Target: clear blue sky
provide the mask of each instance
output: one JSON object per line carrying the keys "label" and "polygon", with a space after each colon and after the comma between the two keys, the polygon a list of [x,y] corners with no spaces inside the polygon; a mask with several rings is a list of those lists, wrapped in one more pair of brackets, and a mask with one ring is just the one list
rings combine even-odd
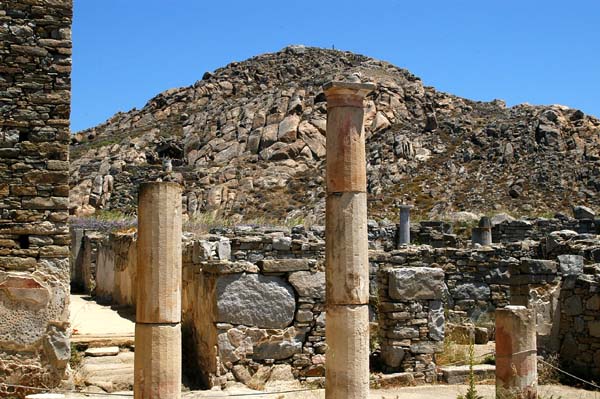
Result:
{"label": "clear blue sky", "polygon": [[564,104],[600,117],[600,0],[579,1],[489,0],[468,1],[452,0],[409,1],[393,0],[332,1],[326,0],[276,1],[130,0],[74,0],[72,130],[76,131],[99,124],[117,112],[141,107],[153,96],[169,88],[191,85],[205,73],[233,61],[241,61],[257,54],[277,51],[291,43],[348,50],[391,62],[420,76],[425,84],[450,93],[477,100],[504,99],[510,105],[525,102],[536,104]]}

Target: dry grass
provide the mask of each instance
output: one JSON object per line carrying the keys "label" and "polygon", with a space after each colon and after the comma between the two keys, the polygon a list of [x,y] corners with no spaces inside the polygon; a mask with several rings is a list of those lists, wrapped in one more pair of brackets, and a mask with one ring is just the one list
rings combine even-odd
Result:
{"label": "dry grass", "polygon": [[[440,366],[447,365],[452,365],[456,364],[459,365],[468,364],[469,358],[469,345],[464,345],[456,343],[453,339],[449,337],[445,337],[444,343],[444,347],[443,352],[436,355],[436,364]],[[464,337],[465,339],[468,337]]]}

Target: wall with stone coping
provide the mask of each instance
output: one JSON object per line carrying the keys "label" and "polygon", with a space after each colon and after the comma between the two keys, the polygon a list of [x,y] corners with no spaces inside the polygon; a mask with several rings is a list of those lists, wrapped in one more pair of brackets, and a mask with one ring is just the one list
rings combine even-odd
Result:
{"label": "wall with stone coping", "polygon": [[[183,326],[188,369],[197,371],[206,386],[220,385],[235,379],[256,387],[268,380],[270,374],[298,378],[322,375],[325,357],[324,268],[324,230],[318,226],[313,228],[273,229],[241,227],[233,229],[219,229],[198,238],[184,234],[183,273]],[[396,250],[395,227],[370,225],[371,321],[379,321],[379,340],[384,371],[409,370],[424,381],[433,379],[434,354],[441,348],[446,323],[474,323],[490,327],[489,336],[493,337],[493,311],[512,302],[536,308],[540,351],[556,352],[565,338],[559,335],[563,280],[595,269],[588,266],[600,260],[600,243],[597,236],[561,230],[551,233],[540,241],[511,242],[489,246],[470,245],[462,248],[436,248],[426,245],[403,246]],[[132,284],[126,285],[123,281],[134,281],[135,257],[134,232],[111,234],[99,242],[96,278],[106,276],[113,281],[112,303],[129,304],[133,301],[118,298],[125,296],[134,297]],[[407,270],[432,272],[416,287],[423,291],[412,297],[405,290],[416,286],[398,277]],[[432,275],[440,277],[440,288],[430,297],[424,297],[423,281],[433,282]],[[96,289],[112,285],[98,281]],[[403,294],[391,294],[403,286]],[[112,275],[103,268],[114,269]]]}
{"label": "wall with stone coping", "polygon": [[[3,0],[0,4],[0,117],[0,381],[32,386],[56,386],[63,377],[70,355],[68,333],[69,257],[68,204],[69,135],[72,0],[31,0],[27,1]],[[0,396],[23,397],[24,390],[0,386]]]}

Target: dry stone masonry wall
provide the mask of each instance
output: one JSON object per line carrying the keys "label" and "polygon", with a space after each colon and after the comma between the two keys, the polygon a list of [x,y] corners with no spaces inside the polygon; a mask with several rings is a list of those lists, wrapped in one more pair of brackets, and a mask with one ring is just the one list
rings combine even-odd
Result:
{"label": "dry stone masonry wall", "polygon": [[[26,1],[4,0],[0,4],[0,323],[0,381],[32,386],[56,386],[63,377],[70,355],[70,347],[68,338],[69,254],[68,208],[69,180],[69,135],[72,4],[70,0],[32,0]],[[0,385],[0,395],[19,396],[25,394],[23,390]]]}
{"label": "dry stone masonry wall", "polygon": [[325,347],[325,303],[324,242],[321,229],[313,232],[295,228],[291,234],[282,230],[262,231],[240,231],[222,236],[212,236],[192,242],[184,249],[184,328],[187,332],[188,343],[197,353],[197,369],[202,370],[202,380],[209,386],[224,384],[227,380],[237,380],[257,388],[271,380],[301,378],[324,375]]}
{"label": "dry stone masonry wall", "polygon": [[[600,243],[597,235],[562,229],[577,219],[546,219],[532,224],[546,223],[560,228],[536,241],[529,239],[482,246],[459,239],[452,233],[452,224],[437,222],[421,222],[412,226],[413,235],[436,245],[397,245],[396,225],[369,222],[371,333],[372,350],[379,350],[381,367],[386,372],[411,371],[416,382],[431,381],[435,378],[436,355],[444,347],[443,340],[473,336],[478,344],[494,338],[494,311],[510,304],[523,304],[535,309],[539,349],[542,353],[578,350],[584,358],[597,359],[600,354],[593,311],[596,298]],[[188,367],[205,386],[221,385],[232,380],[242,381],[250,386],[259,387],[277,379],[323,376],[327,345],[325,341],[324,232],[323,227],[257,228],[240,226],[235,228],[220,228],[200,237],[184,233],[183,268],[183,326],[185,354]],[[135,273],[135,232],[114,233],[96,242],[96,256],[85,262],[95,263],[95,295],[111,299],[116,304],[132,304]],[[577,364],[564,355],[564,366],[576,370]],[[436,246],[453,238],[456,246]],[[92,242],[85,237],[81,254]],[[96,233],[86,232],[80,236],[93,237]]]}

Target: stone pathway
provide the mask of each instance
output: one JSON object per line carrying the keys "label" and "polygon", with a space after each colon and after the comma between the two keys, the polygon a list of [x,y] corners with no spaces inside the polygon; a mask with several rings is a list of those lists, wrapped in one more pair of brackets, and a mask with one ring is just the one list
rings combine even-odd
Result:
{"label": "stone pathway", "polygon": [[[120,390],[130,390],[133,386],[133,366],[134,354],[131,350],[134,343],[135,326],[131,310],[115,310],[108,306],[98,304],[88,296],[78,295],[71,295],[70,318],[73,330],[72,341],[76,346],[87,348],[80,361],[74,368],[74,381],[77,386],[85,386],[90,393],[114,392]],[[92,395],[97,398],[102,395]]]}
{"label": "stone pathway", "polygon": [[[70,314],[70,322],[73,329],[73,336],[100,336],[104,335],[123,336],[134,336],[135,326],[131,312],[121,311],[116,311],[109,306],[101,305],[96,302],[88,296],[84,295],[71,295]],[[119,312],[124,314],[123,316]]]}

